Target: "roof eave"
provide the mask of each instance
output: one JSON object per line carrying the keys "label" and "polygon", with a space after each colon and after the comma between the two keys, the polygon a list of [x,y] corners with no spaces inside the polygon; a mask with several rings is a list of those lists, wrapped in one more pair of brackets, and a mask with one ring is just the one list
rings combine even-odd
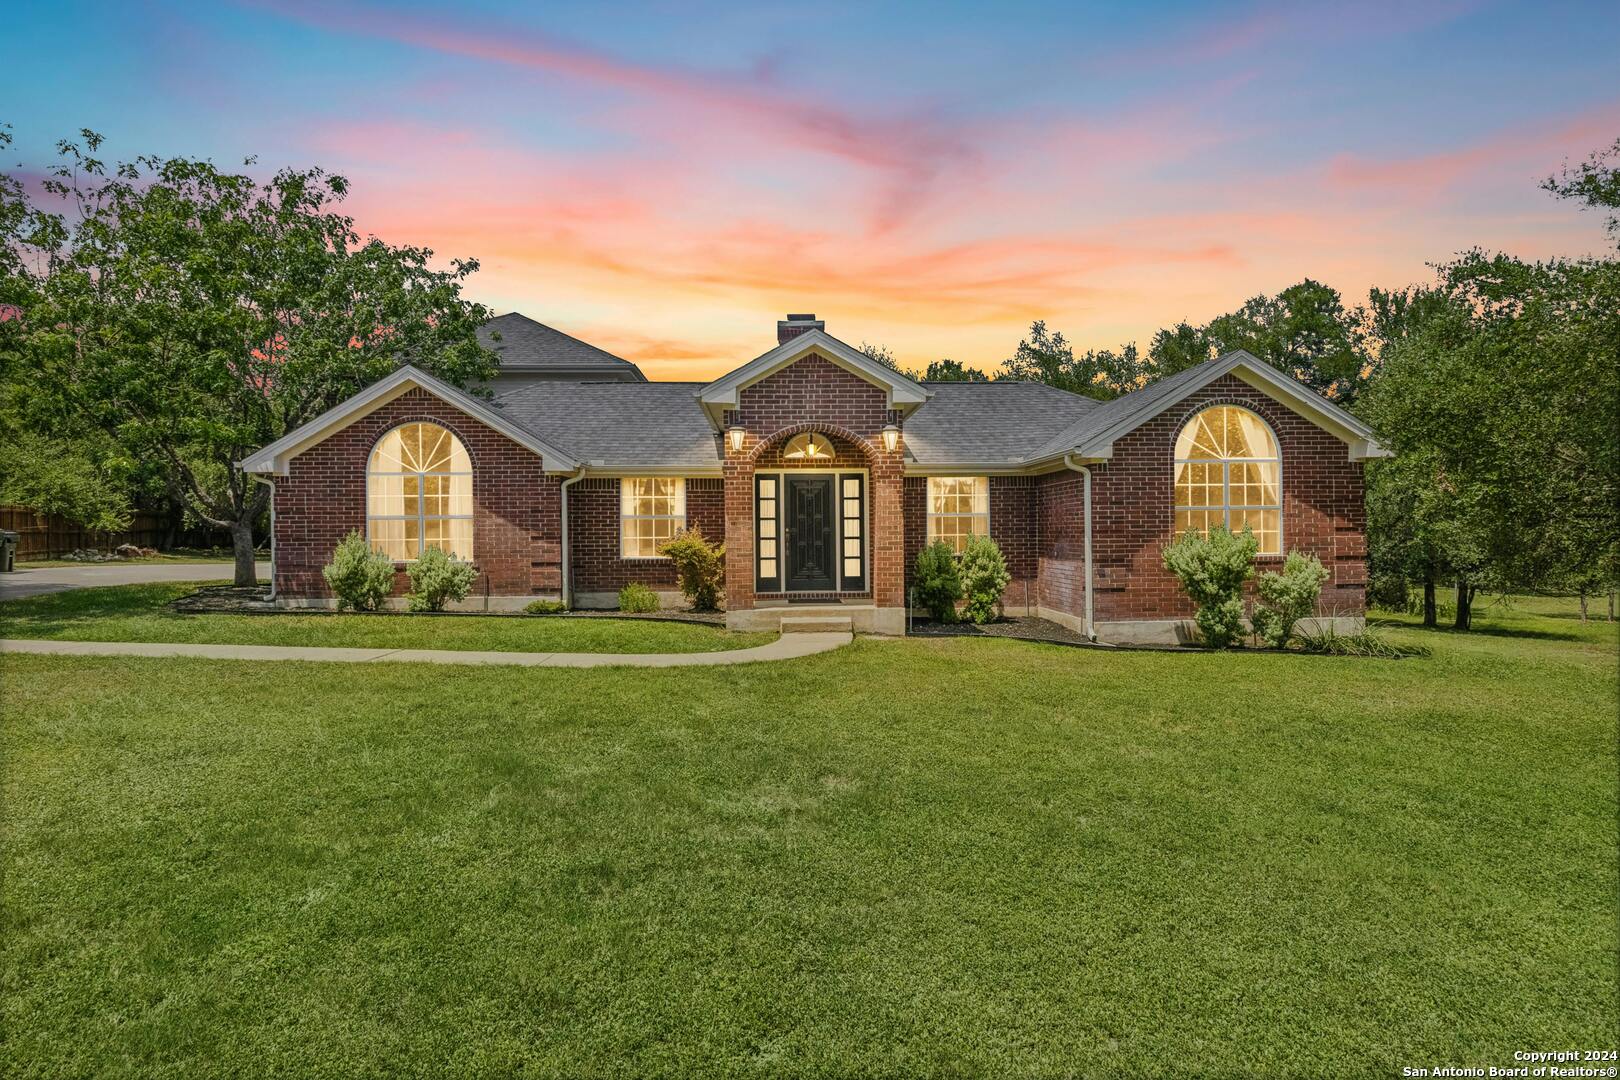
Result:
{"label": "roof eave", "polygon": [[478,400],[410,365],[405,365],[274,442],[243,458],[238,464],[245,472],[263,475],[288,475],[290,459],[413,388],[422,389],[515,442],[541,455],[546,472],[574,472],[580,463],[572,456],[511,422]]}

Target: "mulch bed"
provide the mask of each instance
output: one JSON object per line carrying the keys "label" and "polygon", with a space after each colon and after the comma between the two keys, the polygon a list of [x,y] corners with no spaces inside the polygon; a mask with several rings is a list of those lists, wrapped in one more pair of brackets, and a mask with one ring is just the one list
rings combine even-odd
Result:
{"label": "mulch bed", "polygon": [[[278,607],[270,598],[268,587],[204,586],[193,593],[173,601],[169,606],[174,611],[190,614],[268,614],[333,615],[341,613],[332,610]],[[665,610],[643,613],[626,613],[610,610],[569,611],[545,614],[532,614],[521,611],[459,611],[434,613],[394,611],[364,612],[344,612],[340,614],[361,614],[370,616],[409,615],[540,618],[604,618],[680,622],[719,626],[725,626],[725,614],[721,612],[703,613],[675,610]]]}
{"label": "mulch bed", "polygon": [[995,637],[1078,646],[1101,647],[1090,641],[1082,634],[1049,620],[1035,617],[1005,616],[986,624],[961,623],[947,624],[929,620],[914,620],[909,632],[911,636],[955,637],[960,636]]}

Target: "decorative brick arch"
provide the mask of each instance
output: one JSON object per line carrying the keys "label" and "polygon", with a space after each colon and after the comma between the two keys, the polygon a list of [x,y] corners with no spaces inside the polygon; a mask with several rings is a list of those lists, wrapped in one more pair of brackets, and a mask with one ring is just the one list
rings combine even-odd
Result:
{"label": "decorative brick arch", "polygon": [[850,443],[860,450],[869,462],[877,461],[880,450],[866,439],[845,427],[825,422],[812,421],[795,424],[785,427],[759,439],[748,453],[747,462],[756,464],[763,455],[797,435],[809,432],[819,433]]}

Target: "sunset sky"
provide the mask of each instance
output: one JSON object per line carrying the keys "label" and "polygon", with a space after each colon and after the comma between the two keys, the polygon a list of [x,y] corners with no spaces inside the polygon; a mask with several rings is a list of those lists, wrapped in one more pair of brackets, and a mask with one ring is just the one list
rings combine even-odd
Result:
{"label": "sunset sky", "polygon": [[495,2],[384,5],[286,0],[231,4],[21,2],[5,19],[0,114],[17,138],[5,167],[49,165],[54,141],[89,126],[109,136],[109,156],[198,154],[228,165],[257,154],[260,170],[320,163],[354,181],[347,207],[362,232],[483,261],[469,292],[498,311],[518,310],[638,362],[652,379],[714,376],[774,345],[774,321],[786,312],[816,312],[840,338],[886,344],[909,365],[946,357],[989,368],[1007,357],[1032,319],[1044,319],[1083,346],[1117,346],[1184,317],[1198,322],[1310,275],[1360,301],[1368,288],[1428,280],[1427,265],[1475,244],[1533,257],[1595,253],[1606,246],[1599,219],[1537,190],[1538,180],[1620,136],[1620,9],[1609,3],[1348,3],[1249,5],[1018,4],[938,5],[657,3],[641,7]]}

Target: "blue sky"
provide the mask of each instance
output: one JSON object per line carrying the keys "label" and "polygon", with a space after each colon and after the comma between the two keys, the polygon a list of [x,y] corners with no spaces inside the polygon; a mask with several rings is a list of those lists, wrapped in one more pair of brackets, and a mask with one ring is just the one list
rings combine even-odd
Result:
{"label": "blue sky", "polygon": [[363,231],[483,261],[471,294],[501,310],[518,309],[642,362],[656,378],[710,374],[761,351],[782,311],[817,311],[840,337],[886,343],[912,364],[944,356],[990,366],[1006,356],[1031,318],[1044,318],[1084,345],[1119,345],[1181,318],[1204,319],[1311,275],[1360,300],[1368,287],[1426,280],[1429,264],[1475,244],[1535,257],[1596,252],[1606,245],[1598,221],[1536,189],[1541,176],[1620,137],[1620,10],[1612,4],[1130,5],[692,5],[362,4],[276,1],[240,4],[24,4],[9,24],[0,113],[17,136],[10,164],[42,169],[55,140],[88,126],[108,135],[110,154],[195,154],[226,163],[256,154],[260,169],[320,163],[352,177],[348,208]]}

